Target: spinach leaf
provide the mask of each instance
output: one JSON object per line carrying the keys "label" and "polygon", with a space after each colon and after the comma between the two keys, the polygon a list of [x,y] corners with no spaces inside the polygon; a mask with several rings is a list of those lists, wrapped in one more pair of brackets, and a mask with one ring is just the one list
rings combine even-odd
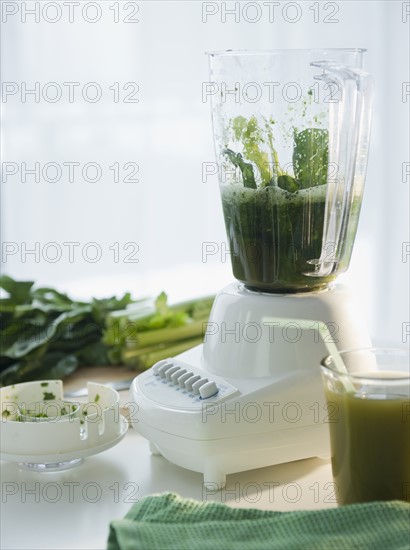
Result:
{"label": "spinach leaf", "polygon": [[224,149],[224,153],[232,163],[233,165],[241,170],[243,181],[244,186],[248,188],[256,189],[257,187],[254,175],[253,168],[252,164],[244,161],[242,156],[240,153],[236,153],[229,149]]}
{"label": "spinach leaf", "polygon": [[75,371],[79,364],[79,362],[75,355],[68,355],[65,353],[49,353],[40,359],[32,359],[29,361],[20,361],[13,364],[1,372],[0,378],[2,385],[8,385],[28,381],[42,379],[61,379]]}
{"label": "spinach leaf", "polygon": [[74,301],[66,295],[51,288],[34,288],[33,282],[18,281],[3,275],[0,279],[0,287],[7,293],[7,297],[0,300],[0,325],[1,329],[0,348],[0,383],[12,383],[44,377],[58,378],[73,372],[79,365],[108,364],[107,350],[101,342],[107,316],[110,312],[126,307],[132,300],[129,292],[119,299],[114,297],[102,300],[92,300],[88,302]]}
{"label": "spinach leaf", "polygon": [[298,184],[295,179],[292,176],[285,174],[278,176],[277,185],[281,188],[291,193],[292,193],[299,190],[300,188]]}
{"label": "spinach leaf", "polygon": [[0,288],[2,288],[9,294],[9,298],[4,300],[6,304],[10,304],[14,305],[17,304],[26,303],[29,298],[31,289],[34,283],[31,281],[22,281],[18,282],[14,280],[10,277],[6,275],[0,275]]}

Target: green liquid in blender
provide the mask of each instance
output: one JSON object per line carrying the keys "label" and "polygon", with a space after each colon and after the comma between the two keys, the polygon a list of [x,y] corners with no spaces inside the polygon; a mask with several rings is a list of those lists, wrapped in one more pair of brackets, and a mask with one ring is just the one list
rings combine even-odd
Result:
{"label": "green liquid in blender", "polygon": [[386,500],[405,500],[410,502],[410,403],[408,397],[388,398],[382,395],[367,396],[366,398],[351,394],[338,394],[327,390],[326,395],[328,403],[333,403],[338,407],[333,422],[329,423],[332,457],[332,470],[339,504]]}
{"label": "green liquid in blender", "polygon": [[[296,292],[314,290],[320,290],[335,278],[336,274],[325,277],[309,276],[316,269],[312,260],[318,259],[321,254],[325,207],[326,185],[317,186],[291,193],[278,187],[270,186],[251,189],[236,185],[227,185],[221,187],[222,201],[225,223],[230,246],[233,275],[248,287],[269,292]],[[352,248],[360,209],[359,201],[352,208],[350,219],[351,235],[348,235],[346,246]],[[344,256],[350,259],[350,251],[346,250]]]}

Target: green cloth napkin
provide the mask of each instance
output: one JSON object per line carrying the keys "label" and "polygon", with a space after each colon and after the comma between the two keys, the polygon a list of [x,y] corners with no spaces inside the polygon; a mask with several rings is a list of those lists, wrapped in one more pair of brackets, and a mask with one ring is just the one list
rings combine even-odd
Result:
{"label": "green cloth napkin", "polygon": [[113,521],[110,526],[108,550],[220,550],[276,550],[318,549],[329,550],[358,549],[387,550],[410,549],[410,504],[403,502],[375,502],[314,511],[278,512],[253,509],[238,509],[219,503],[205,503],[183,498],[171,492],[156,496],[149,496],[134,505],[124,519]]}

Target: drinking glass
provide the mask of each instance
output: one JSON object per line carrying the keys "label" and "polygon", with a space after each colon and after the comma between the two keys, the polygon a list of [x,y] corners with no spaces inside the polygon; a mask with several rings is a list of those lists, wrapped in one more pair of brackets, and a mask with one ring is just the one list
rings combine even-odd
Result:
{"label": "drinking glass", "polygon": [[[371,501],[392,500],[401,500],[410,501],[410,383],[409,350],[368,348],[340,352],[340,357],[338,363],[333,356],[326,357],[321,364],[322,375],[328,408],[333,475],[338,504],[346,504]],[[346,367],[347,371],[340,370],[340,358]]]}

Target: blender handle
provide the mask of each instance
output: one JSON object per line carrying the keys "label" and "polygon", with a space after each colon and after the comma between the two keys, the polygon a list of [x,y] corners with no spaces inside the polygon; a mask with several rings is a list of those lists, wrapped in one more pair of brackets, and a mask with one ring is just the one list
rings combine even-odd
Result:
{"label": "blender handle", "polygon": [[[311,63],[312,66],[323,69],[323,73],[315,76],[315,80],[320,80],[337,87],[341,92],[339,100],[329,104],[329,139],[328,172],[321,255],[319,260],[313,260],[316,269],[308,275],[321,277],[328,276],[337,271],[344,254],[352,204],[355,194],[362,195],[366,170],[370,135],[372,92],[372,80],[369,74],[359,69],[348,67],[334,61],[320,61]],[[331,177],[332,166],[337,168],[337,177]]]}

